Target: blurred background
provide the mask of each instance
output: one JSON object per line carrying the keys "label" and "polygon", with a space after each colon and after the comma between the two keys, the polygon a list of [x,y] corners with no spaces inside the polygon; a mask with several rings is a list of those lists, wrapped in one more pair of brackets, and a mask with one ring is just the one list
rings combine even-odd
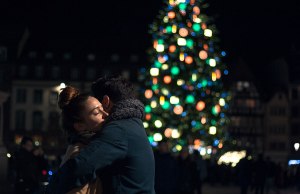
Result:
{"label": "blurred background", "polygon": [[[75,0],[45,2],[31,0],[27,1],[1,1],[0,6],[0,168],[1,187],[13,187],[14,172],[12,168],[14,155],[18,150],[24,135],[33,139],[33,147],[41,149],[42,157],[46,159],[47,165],[40,169],[43,177],[40,182],[48,182],[44,178],[52,175],[58,165],[67,145],[66,138],[62,132],[59,121],[60,114],[57,105],[57,93],[66,85],[73,85],[85,91],[89,91],[91,83],[100,76],[119,74],[132,81],[138,87],[142,87],[139,78],[142,69],[151,67],[148,50],[152,47],[152,36],[149,32],[150,26],[165,5],[162,0],[142,2],[137,0],[127,1],[100,1],[86,2]],[[299,146],[300,140],[300,32],[300,9],[295,2],[290,0],[279,2],[269,0],[263,1],[207,0],[208,6],[205,10],[205,14],[213,17],[217,28],[220,48],[226,52],[224,60],[228,66],[229,74],[223,79],[224,87],[231,93],[232,99],[227,114],[230,121],[228,132],[237,147],[250,151],[254,159],[262,153],[284,169],[286,174],[286,182],[283,188],[294,188],[298,183],[300,156]],[[227,180],[220,178],[228,175],[217,174],[217,178],[205,178],[206,182],[213,181],[231,185],[235,185],[237,179]],[[208,170],[212,175],[214,170]]]}

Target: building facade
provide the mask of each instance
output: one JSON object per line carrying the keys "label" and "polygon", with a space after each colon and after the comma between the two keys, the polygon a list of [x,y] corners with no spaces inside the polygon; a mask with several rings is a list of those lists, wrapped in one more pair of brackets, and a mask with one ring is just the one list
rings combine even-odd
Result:
{"label": "building facade", "polygon": [[270,157],[273,161],[285,164],[287,162],[290,151],[290,142],[289,144],[290,136],[290,111],[289,100],[288,95],[284,92],[279,91],[273,95],[271,99],[265,104],[264,117],[264,127],[265,131],[264,135],[265,143],[265,155]]}
{"label": "building facade", "polygon": [[232,139],[234,139],[236,146],[241,149],[245,149],[253,153],[259,153],[264,151],[264,142],[263,113],[263,105],[261,102],[259,94],[255,86],[252,82],[248,81],[238,81],[233,84],[230,90],[232,94],[232,99],[230,104],[230,108],[228,113],[230,120],[230,124],[228,127],[228,131]]}

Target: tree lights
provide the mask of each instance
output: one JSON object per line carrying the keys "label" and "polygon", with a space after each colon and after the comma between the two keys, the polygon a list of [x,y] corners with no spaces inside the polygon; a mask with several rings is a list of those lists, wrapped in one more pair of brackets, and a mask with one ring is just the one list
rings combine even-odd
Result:
{"label": "tree lights", "polygon": [[[155,142],[165,139],[169,139],[173,144],[173,150],[181,147],[185,144],[191,144],[201,152],[208,154],[216,152],[216,150],[222,148],[225,141],[224,132],[228,121],[225,113],[228,108],[229,93],[224,90],[221,79],[223,75],[228,74],[226,66],[221,59],[225,56],[225,52],[219,50],[215,37],[216,31],[211,18],[203,14],[204,1],[194,0],[169,0],[157,19],[151,26],[150,31],[153,37],[153,47],[149,55],[151,66],[147,68],[146,74],[140,76],[144,86],[143,91],[145,105],[146,117],[144,124],[149,136],[149,141],[155,145]],[[188,137],[193,140],[188,142]]]}

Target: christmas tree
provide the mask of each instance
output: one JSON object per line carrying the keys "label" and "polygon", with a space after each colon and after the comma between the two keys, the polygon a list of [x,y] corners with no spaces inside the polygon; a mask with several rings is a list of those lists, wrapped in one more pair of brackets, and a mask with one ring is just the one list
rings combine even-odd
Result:
{"label": "christmas tree", "polygon": [[226,116],[226,111],[228,107],[229,94],[224,89],[221,77],[229,73],[221,59],[225,56],[225,52],[219,50],[215,36],[216,29],[211,18],[204,14],[203,11],[207,5],[203,0],[169,0],[164,8],[150,27],[150,32],[153,38],[153,47],[149,52],[151,67],[143,69],[141,73],[141,79],[144,85],[143,92],[146,113],[144,125],[148,133],[150,142],[154,145],[163,139],[167,139],[173,143],[173,151],[180,150],[183,145],[189,145],[197,149],[203,154],[211,154],[223,147],[226,137],[225,133],[228,120]]}

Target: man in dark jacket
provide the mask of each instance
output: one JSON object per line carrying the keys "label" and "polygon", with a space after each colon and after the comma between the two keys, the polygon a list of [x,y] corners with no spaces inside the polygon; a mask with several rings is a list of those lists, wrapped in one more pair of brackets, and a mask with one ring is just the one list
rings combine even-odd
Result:
{"label": "man in dark jacket", "polygon": [[100,100],[104,108],[109,114],[104,125],[102,130],[95,137],[80,153],[77,157],[66,162],[59,170],[56,176],[57,185],[55,182],[50,182],[49,193],[65,193],[75,187],[81,186],[95,178],[95,175],[99,176],[103,184],[104,193],[129,193],[154,194],[154,175],[155,173],[153,152],[147,137],[142,121],[144,114],[144,106],[140,101],[134,98],[134,90],[132,85],[124,79],[111,77],[112,78],[99,78],[92,86],[92,90],[96,98]]}
{"label": "man in dark jacket", "polygon": [[37,191],[39,186],[37,173],[37,163],[34,156],[32,151],[34,146],[32,138],[25,136],[22,139],[20,146],[20,149],[16,152],[14,160],[16,174],[15,193],[18,194],[24,194],[28,193],[29,194],[33,193]]}

